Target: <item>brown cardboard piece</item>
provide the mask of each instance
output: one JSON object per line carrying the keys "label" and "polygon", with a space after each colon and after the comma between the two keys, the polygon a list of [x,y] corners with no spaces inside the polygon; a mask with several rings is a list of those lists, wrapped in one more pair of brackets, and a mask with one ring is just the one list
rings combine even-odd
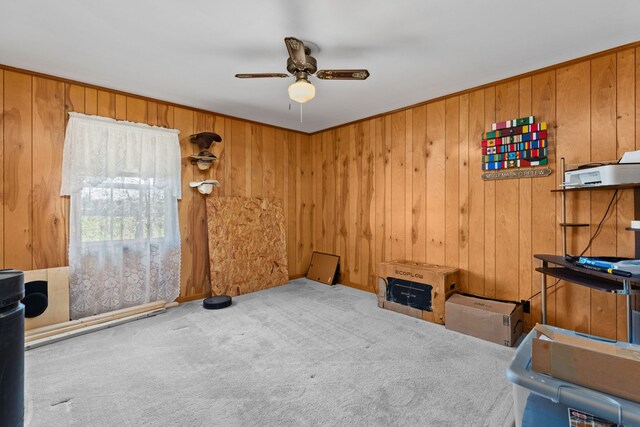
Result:
{"label": "brown cardboard piece", "polygon": [[446,328],[452,330],[510,347],[515,344],[522,332],[523,326],[523,308],[521,304],[502,302],[477,298],[456,294],[446,301]]}
{"label": "brown cardboard piece", "polygon": [[[393,311],[435,323],[445,324],[445,300],[458,291],[458,268],[408,261],[399,260],[390,262],[384,262],[379,265],[378,273],[378,306]],[[432,311],[423,310],[386,300],[386,284],[388,278],[398,278],[432,286],[431,304]]]}
{"label": "brown cardboard piece", "polygon": [[622,348],[613,344],[584,337],[579,337],[554,331],[544,326],[539,324],[534,327],[538,336],[532,340],[532,370],[546,374],[562,380],[636,402],[640,401],[640,347]]}
{"label": "brown cardboard piece", "polygon": [[337,275],[340,257],[335,255],[314,251],[311,258],[309,269],[306,277],[311,280],[330,285],[335,284]]}

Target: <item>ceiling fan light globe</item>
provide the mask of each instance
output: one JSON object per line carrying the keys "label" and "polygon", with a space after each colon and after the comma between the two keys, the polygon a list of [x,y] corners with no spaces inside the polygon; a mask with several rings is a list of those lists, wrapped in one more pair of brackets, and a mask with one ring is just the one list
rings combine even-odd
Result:
{"label": "ceiling fan light globe", "polygon": [[303,79],[299,79],[294,83],[289,86],[288,92],[290,99],[296,102],[300,103],[304,103],[309,101],[315,97],[316,88],[308,81]]}

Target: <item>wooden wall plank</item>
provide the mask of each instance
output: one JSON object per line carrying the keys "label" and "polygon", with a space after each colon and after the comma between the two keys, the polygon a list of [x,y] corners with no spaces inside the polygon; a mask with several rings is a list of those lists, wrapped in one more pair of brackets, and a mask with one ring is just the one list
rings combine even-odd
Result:
{"label": "wooden wall plank", "polygon": [[[274,133],[274,151],[275,155],[274,160],[275,161],[274,168],[274,184],[275,188],[274,193],[274,197],[283,200],[283,206],[287,206],[284,203],[285,194],[284,189],[284,177],[286,173],[286,164],[284,160],[285,146],[285,141],[284,132],[280,129],[276,129]],[[285,220],[287,213],[285,207]]]}
{"label": "wooden wall plank", "polygon": [[85,88],[85,114],[94,115],[98,115],[98,93],[97,89],[93,88]]}
{"label": "wooden wall plank", "polygon": [[315,135],[316,139],[312,137],[313,151],[314,173],[315,190],[314,190],[315,230],[315,241],[313,251],[327,252],[326,239],[327,241],[326,230],[326,224],[324,216],[326,199],[326,168],[325,153],[326,147],[325,140],[325,136],[323,133]]}
{"label": "wooden wall plank", "polygon": [[9,71],[4,71],[4,180],[3,200],[5,249],[11,248],[5,252],[5,265],[10,268],[25,270],[33,270],[33,263],[32,252],[33,248],[32,231],[32,123],[32,76]]}
{"label": "wooden wall plank", "polygon": [[460,271],[459,276],[460,284],[460,288],[464,293],[469,292],[469,259],[470,255],[469,248],[469,192],[470,188],[469,179],[469,94],[460,95],[459,130],[459,201],[458,205],[459,211],[458,215],[459,217],[458,243],[459,249],[459,265]]}
{"label": "wooden wall plank", "polygon": [[459,267],[459,247],[458,232],[460,228],[459,219],[459,157],[460,141],[459,137],[460,107],[460,101],[459,97],[455,97],[446,99],[446,112],[445,121],[446,125],[445,136],[446,140],[445,149],[445,237],[445,265],[453,267]]}
{"label": "wooden wall plank", "polygon": [[362,156],[364,140],[364,122],[360,122],[350,127],[349,154],[349,163],[351,187],[353,193],[349,199],[350,211],[349,225],[351,230],[349,241],[349,248],[350,264],[349,273],[351,283],[363,286],[361,267],[362,233],[362,195],[363,189],[362,160]]}
{"label": "wooden wall plank", "polygon": [[263,148],[262,131],[261,127],[252,124],[250,127],[251,135],[251,164],[250,168],[251,184],[251,191],[252,197],[264,197],[263,186],[263,163],[264,155]]}
{"label": "wooden wall plank", "polygon": [[[548,129],[549,161],[550,167],[555,168],[555,173],[547,177],[536,178],[531,181],[531,200],[532,210],[531,237],[531,254],[551,254],[556,253],[556,234],[558,230],[556,212],[556,197],[550,190],[557,188],[557,180],[560,174],[556,160],[557,145],[556,130],[556,75],[555,70],[532,77],[531,86],[531,111],[538,122],[546,122]],[[541,284],[541,274],[532,270],[532,292],[536,297],[532,299],[531,323],[541,322],[540,296]],[[555,296],[556,288],[550,288],[548,295],[548,321],[555,325]],[[551,287],[556,280],[549,279],[547,286]],[[532,267],[540,267],[539,260]]]}
{"label": "wooden wall plank", "polygon": [[251,159],[245,160],[245,127],[244,123],[237,120],[231,120],[232,128],[231,138],[229,142],[233,150],[233,154],[231,157],[231,171],[229,186],[231,188],[227,195],[240,196],[247,196],[247,189],[245,168],[247,167],[247,163],[251,163]]}
{"label": "wooden wall plank", "polygon": [[[624,152],[636,150],[635,140],[636,132],[635,117],[636,99],[635,60],[636,62],[635,50],[631,49],[617,53],[616,67],[617,74],[616,79],[616,103],[617,119],[616,123],[617,145],[616,158],[621,158]],[[616,256],[634,258],[635,233],[628,231],[624,228],[630,225],[630,221],[634,219],[633,198],[633,191],[622,191],[616,209]],[[627,324],[626,315],[626,297],[622,295],[617,295],[617,304],[616,339],[623,342],[628,339],[626,329]]]}
{"label": "wooden wall plank", "polygon": [[[253,123],[243,123],[244,131],[244,155],[248,165],[244,168],[245,178],[245,184],[246,186],[245,193],[247,197],[251,197],[253,189],[252,190],[253,180],[252,166],[253,164],[253,141],[256,137],[252,129]],[[260,169],[259,173],[261,177],[262,172]],[[261,192],[261,188],[257,189]]]}
{"label": "wooden wall plank", "polygon": [[[591,146],[591,162],[615,160],[617,155],[616,138],[617,123],[616,110],[616,54],[591,60]],[[616,315],[617,304],[615,295],[597,291],[591,290],[591,302],[590,333],[600,336],[615,339],[617,334]],[[616,234],[616,211],[612,211],[603,224],[599,235],[592,243],[591,250],[594,255],[607,254],[615,254],[617,249]],[[595,191],[590,193],[591,201],[591,210],[592,234],[596,232],[596,228],[600,220],[604,216],[610,201],[614,195],[614,191]]]}
{"label": "wooden wall plank", "polygon": [[[557,69],[557,88],[558,94],[556,99],[557,117],[557,138],[558,158],[564,157],[569,164],[590,162],[590,150],[586,150],[586,143],[590,141],[590,94],[590,62],[582,62],[577,64]],[[589,329],[589,321],[590,293],[588,288],[561,282],[556,291],[556,324],[561,327],[588,333]],[[567,194],[567,202],[571,209],[573,215],[568,217],[568,222],[590,222],[590,201],[588,192],[576,192]],[[581,254],[586,247],[589,237],[589,231],[582,228],[576,228],[569,231],[571,237],[567,249],[570,254]],[[576,306],[584,309],[575,310]]]}
{"label": "wooden wall plank", "polygon": [[[533,179],[519,179],[518,205],[519,219],[518,236],[519,240],[518,253],[518,300],[526,300],[531,297],[532,273],[533,270],[532,261],[532,183]],[[519,110],[518,117],[524,117],[532,115],[532,88],[531,77],[527,77],[519,80],[518,84],[519,94]],[[529,329],[533,326],[531,320],[531,313],[524,313],[525,328]]]}
{"label": "wooden wall plank", "polygon": [[427,155],[428,144],[427,141],[427,107],[424,105],[412,109],[412,136],[411,145],[412,151],[411,156],[413,161],[412,174],[412,195],[411,199],[412,203],[411,214],[412,212],[411,229],[412,257],[413,261],[423,262],[427,262],[426,251],[427,244],[426,229],[427,197],[429,185],[426,177]]}
{"label": "wooden wall plank", "polygon": [[[206,200],[207,197],[214,197],[200,194],[196,189],[188,188],[187,191],[191,194],[192,212],[192,223],[193,249],[192,272],[193,290],[194,294],[210,293],[212,289],[210,275],[207,213]],[[213,116],[202,112],[194,112],[192,133],[209,132],[213,132]],[[200,170],[197,165],[190,165],[192,180],[199,181],[213,178],[213,166],[206,170]],[[197,154],[200,149],[196,144],[188,141],[188,145],[180,148],[188,151],[189,154]],[[180,135],[189,139],[189,135]],[[127,111],[131,111],[130,107]],[[214,148],[210,146],[210,150]],[[189,159],[186,160],[190,163]]]}
{"label": "wooden wall plank", "polygon": [[131,122],[142,123],[146,123],[147,119],[147,104],[145,100],[129,96],[126,99],[126,120]]}
{"label": "wooden wall plank", "polygon": [[65,211],[64,200],[60,195],[62,160],[65,126],[65,103],[64,84],[58,81],[37,77],[33,77],[33,150],[32,155],[33,173],[32,177],[33,193],[32,205],[33,209],[33,269],[41,269],[64,266],[68,264],[67,256],[68,250],[67,230],[68,226]]}
{"label": "wooden wall plank", "polygon": [[116,95],[111,92],[100,90],[97,94],[97,114],[104,117],[115,118],[116,116]]}
{"label": "wooden wall plank", "polygon": [[286,149],[287,160],[286,164],[288,165],[287,184],[285,188],[287,192],[288,204],[288,214],[287,212],[288,222],[287,226],[288,230],[287,235],[288,258],[289,274],[292,275],[300,274],[297,269],[298,249],[297,226],[297,208],[299,199],[296,191],[296,187],[298,171],[298,157],[297,155],[298,145],[296,141],[296,135],[292,132],[286,132],[287,150]]}
{"label": "wooden wall plank", "polygon": [[116,94],[115,97],[116,113],[116,117],[114,117],[118,120],[126,120],[127,118],[127,96],[119,94]]}
{"label": "wooden wall plank", "polygon": [[296,208],[296,229],[295,240],[297,249],[295,270],[297,274],[306,274],[302,269],[302,261],[305,244],[302,236],[307,232],[303,228],[304,219],[306,216],[306,207],[304,203],[303,185],[304,181],[305,165],[302,164],[302,152],[303,148],[296,134],[294,141],[296,149],[295,153],[296,163],[295,187],[296,197],[298,201]]}
{"label": "wooden wall plank", "polygon": [[481,179],[482,168],[481,147],[481,136],[484,131],[484,112],[485,94],[484,90],[479,90],[469,94],[468,113],[468,129],[469,189],[468,198],[469,220],[468,240],[469,244],[468,279],[468,292],[475,295],[484,295],[485,285],[485,250],[484,246],[485,222],[485,207],[484,194],[485,188],[484,183]]}
{"label": "wooden wall plank", "polygon": [[[486,181],[484,184],[484,192],[485,202],[484,207],[485,211],[484,218],[484,240],[485,262],[485,284],[484,295],[492,298],[496,297],[496,185],[496,181]],[[496,122],[495,111],[495,102],[496,86],[484,89],[485,95],[485,106],[483,131],[489,129],[491,124]],[[481,140],[481,133],[474,137]]]}
{"label": "wooden wall plank", "polygon": [[[233,194],[233,179],[232,165],[234,143],[231,142],[234,141],[233,134],[233,120],[229,118],[224,118],[224,133],[225,137],[221,143],[219,152],[221,160],[221,163],[224,167],[224,179],[225,185],[221,192],[221,195],[228,196]],[[285,211],[285,220],[287,217],[286,204],[287,202],[286,197],[287,193],[286,182],[286,173],[285,171],[284,183]],[[284,154],[286,157],[286,140],[283,141],[284,147]]]}
{"label": "wooden wall plank", "polygon": [[385,226],[385,242],[383,246],[384,251],[383,256],[383,260],[393,260],[392,250],[393,246],[392,212],[393,208],[392,203],[393,180],[392,173],[392,165],[393,161],[392,154],[392,115],[388,115],[384,117],[384,125],[383,127],[384,135],[385,165],[384,175],[385,179],[384,188],[385,200],[384,204],[385,208],[385,216],[384,220]]}
{"label": "wooden wall plank", "polygon": [[[514,301],[518,299],[518,287],[513,285],[518,283],[518,262],[513,262],[513,256],[518,257],[520,232],[519,215],[519,179],[510,179],[508,180],[499,180],[495,182],[495,254],[496,288],[495,295],[498,299]],[[506,121],[518,117],[519,111],[519,82],[516,80],[496,86],[495,121]]]}
{"label": "wooden wall plank", "polygon": [[69,84],[65,84],[65,120],[68,120],[68,112],[74,112],[85,113],[85,95],[84,97],[85,88],[81,86]]}
{"label": "wooden wall plank", "polygon": [[413,137],[412,113],[411,109],[404,110],[405,120],[405,162],[404,166],[405,176],[405,199],[404,214],[405,234],[403,239],[405,244],[405,259],[414,260],[413,253],[413,235],[412,231],[413,217],[413,160],[413,145],[412,141]]}
{"label": "wooden wall plank", "polygon": [[225,118],[211,114],[206,114],[206,125],[209,130],[215,132],[221,137],[222,141],[218,143],[213,143],[209,151],[213,153],[218,159],[211,167],[210,177],[219,181],[221,186],[220,188],[214,188],[212,193],[214,197],[219,197],[225,194],[226,187],[227,183],[225,175],[225,159],[228,155],[225,150],[227,136],[226,131]]}
{"label": "wooden wall plank", "polygon": [[[214,188],[214,196],[223,196],[227,194],[229,184],[227,166],[228,165],[231,151],[227,150],[229,134],[226,132],[230,133],[230,129],[227,125],[227,120],[226,118],[214,115],[212,118],[213,122],[213,131],[222,137],[222,141],[215,144],[211,151],[218,159],[213,166],[213,175],[221,184],[221,188]],[[280,185],[283,185],[282,180]]]}
{"label": "wooden wall plank", "polygon": [[320,250],[322,244],[320,241],[321,232],[319,222],[319,216],[317,210],[321,202],[321,199],[317,193],[319,190],[319,184],[317,179],[320,174],[318,161],[322,151],[318,152],[319,147],[321,150],[321,144],[318,143],[320,137],[319,133],[314,135],[308,136],[310,154],[309,159],[310,163],[311,185],[311,203],[310,208],[311,226],[313,230],[312,234],[313,238],[310,243],[313,250]]}
{"label": "wooden wall plank", "polygon": [[[157,122],[158,126],[168,128],[173,128],[174,124],[174,107],[164,104],[158,104]],[[115,97],[113,97],[113,104],[109,104],[114,106],[112,111],[115,117]]]}
{"label": "wooden wall plank", "polygon": [[426,203],[426,238],[427,244],[426,255],[428,263],[441,265],[445,265],[445,209],[445,137],[446,127],[445,123],[446,109],[446,104],[444,100],[427,105],[427,144],[426,167],[426,176],[429,193]]}
{"label": "wooden wall plank", "polygon": [[350,261],[348,247],[350,209],[349,200],[350,192],[349,149],[349,127],[343,127],[337,131],[337,139],[336,146],[338,154],[338,179],[336,197],[336,222],[339,229],[337,244],[337,252],[341,259],[341,264],[340,262],[342,282],[347,283],[351,283],[349,275],[349,271]]}
{"label": "wooden wall plank", "polygon": [[182,160],[182,198],[178,203],[178,210],[181,240],[181,296],[192,295],[197,295],[201,293],[202,283],[196,283],[193,274],[194,250],[194,225],[193,221],[194,213],[194,194],[193,189],[189,187],[189,182],[193,181],[193,167],[190,162],[189,156],[193,153],[194,144],[190,143],[189,136],[193,134],[194,118],[194,111],[182,108],[174,108],[174,125],[176,129],[180,130],[180,144]]}
{"label": "wooden wall plank", "polygon": [[312,191],[312,175],[311,152],[310,139],[307,135],[296,134],[296,144],[299,146],[298,153],[299,180],[300,198],[298,205],[300,209],[298,217],[298,244],[300,249],[298,261],[298,274],[306,274],[308,269],[313,249],[314,231],[312,225],[312,213],[311,208],[313,196]]}
{"label": "wooden wall plank", "polygon": [[335,220],[336,200],[336,194],[337,190],[336,186],[337,166],[336,157],[335,134],[333,131],[323,132],[323,142],[324,146],[323,159],[324,166],[323,183],[323,212],[322,216],[323,224],[323,228],[325,231],[325,252],[333,254],[337,254],[337,233]]}
{"label": "wooden wall plank", "polygon": [[276,152],[275,129],[271,128],[262,128],[263,178],[263,182],[262,184],[264,197],[271,198],[275,198],[276,188],[275,174]]}
{"label": "wooden wall plank", "polygon": [[149,101],[148,100],[146,110],[147,108],[147,118],[146,123],[153,126],[156,126],[158,121],[157,108],[158,110],[158,103]]}
{"label": "wooden wall plank", "polygon": [[400,260],[406,259],[406,248],[404,240],[406,235],[405,225],[406,171],[405,172],[406,150],[406,135],[405,112],[391,114],[391,203],[390,207],[391,215],[391,227],[392,241],[391,254],[393,259]]}
{"label": "wooden wall plank", "polygon": [[314,223],[315,230],[314,235],[314,244],[313,251],[326,252],[325,241],[325,232],[323,218],[323,210],[326,199],[323,195],[324,186],[326,177],[324,154],[324,142],[322,134],[318,134],[311,137],[312,149],[312,159],[314,167],[313,176],[315,186],[313,194],[314,196],[313,201]]}
{"label": "wooden wall plank", "polygon": [[363,147],[361,155],[362,159],[362,169],[361,174],[362,178],[361,199],[361,256],[362,286],[375,293],[376,274],[374,262],[375,252],[375,243],[373,239],[373,231],[375,228],[375,223],[374,164],[375,143],[373,137],[375,130],[373,121],[368,121],[363,123],[362,135],[363,143]]}
{"label": "wooden wall plank", "polygon": [[[375,265],[376,277],[378,277],[378,265],[387,258],[385,258],[387,239],[386,214],[387,210],[385,189],[386,181],[385,173],[386,173],[389,161],[386,143],[385,118],[382,117],[373,119],[373,137],[375,145],[374,158],[374,182],[375,204],[375,226],[374,230],[375,238]],[[377,291],[377,280],[375,284]]]}

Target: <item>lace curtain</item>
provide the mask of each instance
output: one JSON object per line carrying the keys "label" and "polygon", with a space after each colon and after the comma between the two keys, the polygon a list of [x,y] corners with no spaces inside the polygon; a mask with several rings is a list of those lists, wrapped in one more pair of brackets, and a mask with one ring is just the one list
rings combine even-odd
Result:
{"label": "lace curtain", "polygon": [[160,300],[173,301],[179,294],[180,266],[180,243],[177,202],[181,197],[181,164],[178,131],[70,112],[64,146],[61,195],[70,195],[70,219],[69,254],[71,315],[73,319]]}

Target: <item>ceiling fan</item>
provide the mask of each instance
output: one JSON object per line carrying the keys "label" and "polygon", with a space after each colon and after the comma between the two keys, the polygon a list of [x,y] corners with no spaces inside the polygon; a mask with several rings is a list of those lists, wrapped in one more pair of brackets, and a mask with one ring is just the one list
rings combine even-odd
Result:
{"label": "ceiling fan", "polygon": [[315,88],[309,81],[309,76],[314,76],[320,79],[329,80],[366,80],[370,75],[367,69],[340,69],[318,70],[316,59],[310,55],[311,51],[302,41],[292,37],[287,37],[284,39],[289,55],[287,62],[287,71],[291,74],[281,73],[264,73],[236,74],[235,77],[240,78],[286,78],[291,76],[295,76],[295,82],[289,86],[288,91],[290,99],[299,103],[304,103],[314,98],[315,94]]}

